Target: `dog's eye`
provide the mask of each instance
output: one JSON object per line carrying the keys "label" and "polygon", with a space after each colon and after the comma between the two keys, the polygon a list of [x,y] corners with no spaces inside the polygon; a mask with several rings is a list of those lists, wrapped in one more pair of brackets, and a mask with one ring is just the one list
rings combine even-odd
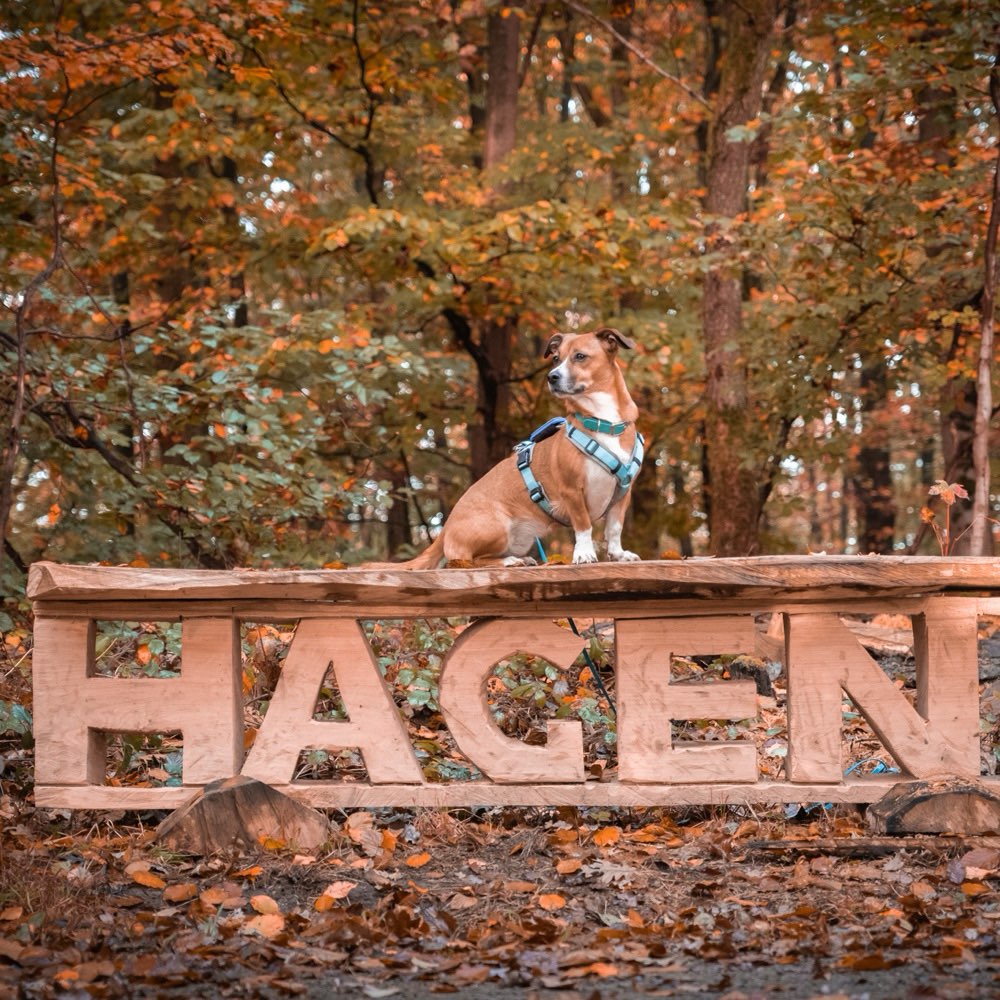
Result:
{"label": "dog's eye", "polygon": [[581,352],[577,352],[574,356],[574,360],[580,362],[587,360],[587,355]]}

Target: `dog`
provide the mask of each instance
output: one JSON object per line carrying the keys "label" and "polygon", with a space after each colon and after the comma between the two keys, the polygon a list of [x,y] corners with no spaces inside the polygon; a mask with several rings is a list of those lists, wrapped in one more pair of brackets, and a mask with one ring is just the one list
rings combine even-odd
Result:
{"label": "dog", "polygon": [[575,534],[573,564],[598,562],[592,531],[594,523],[604,519],[607,556],[612,561],[636,561],[640,557],[622,547],[623,522],[630,503],[632,482],[642,462],[642,438],[635,425],[639,410],[629,393],[617,357],[619,350],[635,348],[635,342],[614,329],[604,328],[592,333],[553,335],[543,355],[554,360],[546,381],[551,392],[567,405],[567,417],[550,421],[518,448],[473,485],[459,499],[434,543],[414,559],[392,565],[396,568],[418,569],[435,568],[444,560],[449,563],[514,566],[536,565],[530,553],[538,540],[559,524],[570,526]]}

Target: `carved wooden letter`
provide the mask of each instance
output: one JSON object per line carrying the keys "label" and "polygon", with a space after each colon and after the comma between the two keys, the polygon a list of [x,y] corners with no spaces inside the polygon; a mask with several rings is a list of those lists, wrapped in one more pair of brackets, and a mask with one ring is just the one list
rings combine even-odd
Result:
{"label": "carved wooden letter", "polygon": [[458,746],[486,776],[498,783],[511,784],[539,782],[583,782],[585,778],[581,724],[575,721],[555,720],[548,722],[546,746],[531,746],[504,735],[494,721],[485,692],[485,680],[499,661],[516,652],[530,653],[541,657],[561,668],[568,668],[581,652],[584,643],[579,637],[549,621],[516,622],[493,620],[473,624],[462,633],[447,656],[440,678],[440,705],[448,727]]}
{"label": "carved wooden letter", "polygon": [[38,619],[35,624],[34,673],[34,729],[36,744],[36,780],[39,785],[102,785],[105,780],[105,732],[182,732],[184,748],[183,779],[185,785],[198,785],[239,772],[243,754],[243,715],[237,622],[229,618],[194,618],[183,621],[180,678],[119,678],[94,676],[94,625],[90,619]]}
{"label": "carved wooden letter", "polygon": [[[358,748],[363,756],[372,784],[398,783],[419,784],[424,780],[404,726],[359,623],[342,619],[303,619],[299,623],[266,716],[241,773],[273,785],[283,785],[291,781],[299,754],[304,747],[331,749]],[[348,721],[327,721],[313,719],[317,698],[328,667],[332,664],[348,716]]]}
{"label": "carved wooden letter", "polygon": [[[835,613],[790,615],[786,619],[788,682],[789,778],[795,782],[838,782],[842,781],[841,738],[842,690],[846,692],[900,767],[919,779],[943,774],[979,776],[978,751],[972,742],[978,726],[978,694],[974,699],[976,662],[975,647],[976,622],[974,601],[956,618],[930,609],[927,614],[941,631],[940,638],[928,639],[926,616],[916,616],[915,647],[922,669],[917,712]],[[962,627],[970,631],[972,647],[958,637]],[[960,649],[964,662],[947,655]],[[931,662],[931,657],[940,657],[942,662]],[[954,676],[959,669],[968,676]],[[946,682],[940,671],[948,671]]]}
{"label": "carved wooden letter", "polygon": [[752,681],[724,681],[700,684],[670,684],[671,656],[737,653],[754,650],[755,632],[751,616],[678,619],[620,620],[616,623],[619,770],[620,780],[651,783],[756,782],[758,774],[755,746],[751,743],[688,743],[672,746],[671,719],[749,719],[757,715],[756,688]]}

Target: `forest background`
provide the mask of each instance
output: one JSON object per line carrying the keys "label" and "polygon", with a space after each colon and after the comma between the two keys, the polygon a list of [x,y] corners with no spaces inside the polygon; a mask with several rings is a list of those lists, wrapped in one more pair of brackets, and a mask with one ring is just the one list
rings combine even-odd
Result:
{"label": "forest background", "polygon": [[[956,537],[974,510],[991,514],[972,442],[986,443],[993,406],[988,374],[995,291],[1000,9],[992,0],[887,3],[882,0],[703,0],[699,2],[361,2],[160,0],[137,2],[5,3],[0,21],[0,319],[4,594],[22,592],[25,568],[38,558],[160,565],[324,565],[404,554],[420,547],[465,487],[556,409],[544,389],[542,347],[553,331],[613,325],[639,342],[624,360],[648,445],[626,543],[640,554],[939,551],[921,511],[936,480],[965,485],[973,502],[954,506]],[[953,552],[990,552],[990,530],[956,541]]]}

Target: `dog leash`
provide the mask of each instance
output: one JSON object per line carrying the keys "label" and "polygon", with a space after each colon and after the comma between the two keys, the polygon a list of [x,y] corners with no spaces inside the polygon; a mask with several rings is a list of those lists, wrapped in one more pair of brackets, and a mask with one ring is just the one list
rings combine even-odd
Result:
{"label": "dog leash", "polygon": [[[598,668],[590,654],[589,650],[585,647],[582,652],[584,660],[600,692],[608,702],[613,717],[617,718],[616,706],[601,678]],[[548,559],[540,538],[536,536],[535,541],[542,563],[547,565]],[[583,638],[573,618],[568,616],[567,620],[574,635]]]}

